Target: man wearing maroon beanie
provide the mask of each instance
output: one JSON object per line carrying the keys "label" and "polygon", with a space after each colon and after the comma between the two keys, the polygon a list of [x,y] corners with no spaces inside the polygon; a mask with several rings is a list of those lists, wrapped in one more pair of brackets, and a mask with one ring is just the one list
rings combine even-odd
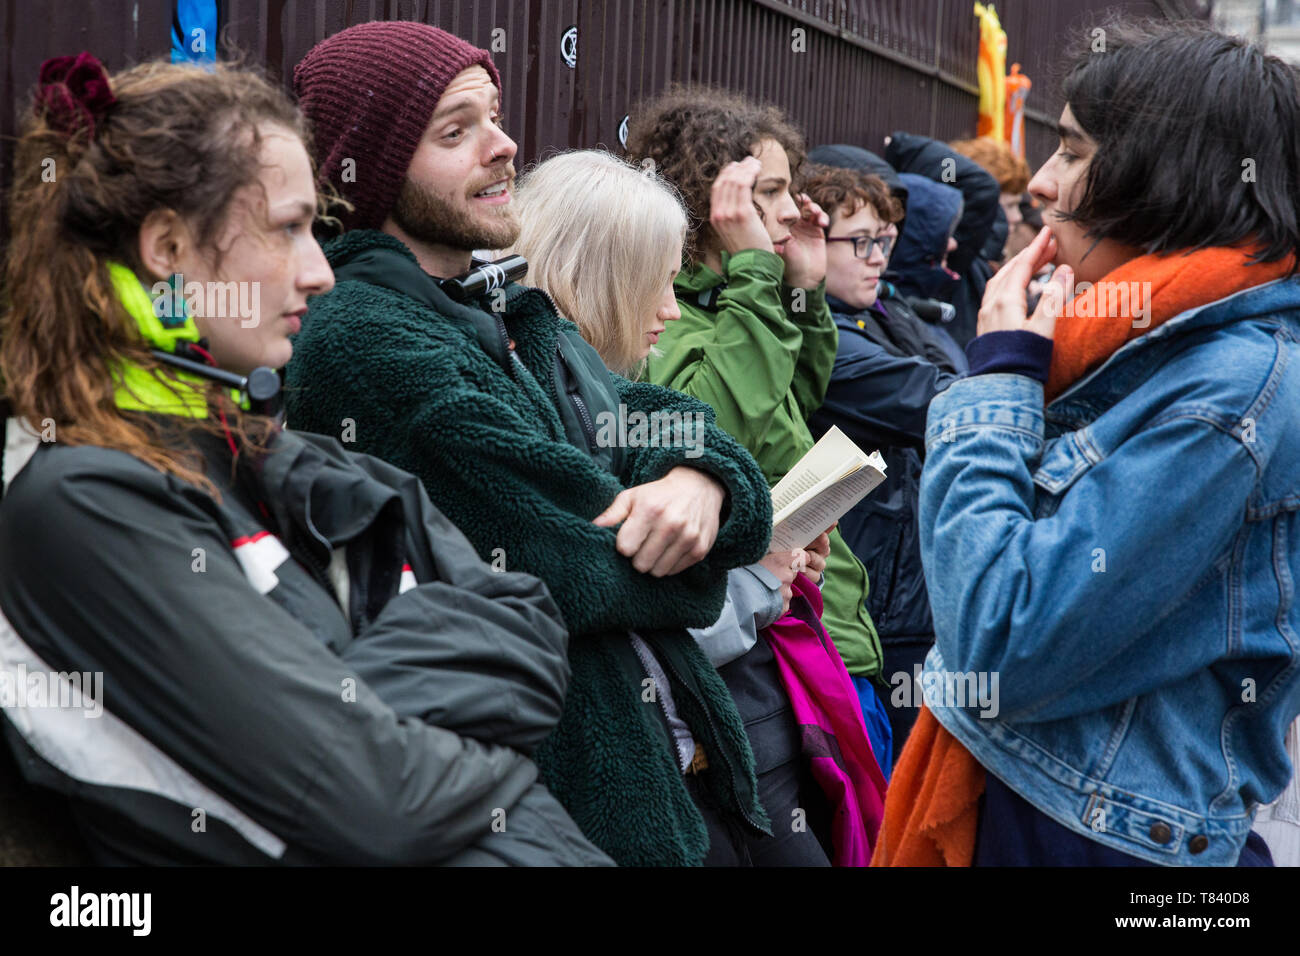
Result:
{"label": "man wearing maroon beanie", "polygon": [[518,221],[508,192],[514,178],[515,143],[500,130],[500,77],[487,52],[435,27],[404,21],[382,21],[356,25],[314,46],[294,70],[294,86],[300,105],[312,125],[321,183],[329,182],[355,208],[338,216],[346,229],[383,229],[411,248],[427,272],[443,278],[466,271],[473,248],[502,249],[517,238]]}
{"label": "man wearing maroon beanie", "polygon": [[[556,728],[533,754],[545,782],[591,841],[623,865],[683,865],[738,861],[740,833],[751,839],[768,834],[768,819],[757,795],[753,754],[729,691],[686,628],[711,626],[722,613],[729,569],[757,562],[766,553],[771,527],[771,495],[754,459],[713,422],[712,408],[678,392],[610,375],[599,355],[543,292],[512,283],[472,302],[453,301],[437,282],[469,270],[474,249],[502,249],[518,237],[512,194],[516,145],[501,129],[499,76],[486,52],[431,26],[407,22],[374,22],[351,27],[315,46],[294,71],[294,88],[313,127],[319,175],[354,207],[342,216],[345,234],[323,244],[337,281],[331,293],[313,298],[286,374],[286,411],[293,428],[329,434],[419,476],[432,499],[494,567],[529,572],[545,581],[569,625],[572,678]],[[664,424],[662,434],[611,438],[604,422],[635,421],[638,414]],[[411,648],[413,673],[424,658]]]}

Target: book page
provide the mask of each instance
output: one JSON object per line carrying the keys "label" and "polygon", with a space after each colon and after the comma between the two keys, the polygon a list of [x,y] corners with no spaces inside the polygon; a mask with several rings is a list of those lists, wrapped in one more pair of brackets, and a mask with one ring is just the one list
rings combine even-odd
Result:
{"label": "book page", "polygon": [[867,458],[860,450],[838,427],[833,426],[821,438],[772,489],[774,513],[780,513],[823,482],[837,480]]}
{"label": "book page", "polygon": [[774,514],[778,514],[784,509],[796,502],[801,495],[816,488],[818,484],[825,476],[818,475],[811,469],[800,469],[785,476],[772,490]]}
{"label": "book page", "polygon": [[769,550],[779,551],[805,547],[852,508],[884,480],[883,461],[877,453],[872,454],[873,461],[815,495],[775,525]]}

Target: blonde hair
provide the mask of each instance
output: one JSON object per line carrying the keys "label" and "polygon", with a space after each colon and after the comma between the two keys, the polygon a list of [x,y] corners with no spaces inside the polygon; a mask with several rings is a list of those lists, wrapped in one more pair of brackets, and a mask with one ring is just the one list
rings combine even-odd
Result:
{"label": "blonde hair", "polygon": [[649,308],[659,300],[670,273],[680,267],[680,252],[687,225],[685,210],[672,187],[650,169],[639,169],[600,149],[564,152],[542,162],[523,177],[517,190],[522,229],[512,249],[530,262],[526,282],[549,293],[563,314],[572,320],[611,370],[636,378],[644,366],[644,331]]}

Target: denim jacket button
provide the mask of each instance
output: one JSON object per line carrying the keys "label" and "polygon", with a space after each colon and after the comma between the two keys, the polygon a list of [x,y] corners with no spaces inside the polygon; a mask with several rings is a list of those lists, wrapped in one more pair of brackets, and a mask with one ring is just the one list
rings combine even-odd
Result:
{"label": "denim jacket button", "polygon": [[1199,854],[1208,848],[1209,842],[1208,837],[1204,835],[1196,835],[1189,840],[1188,847],[1191,854]]}
{"label": "denim jacket button", "polygon": [[1150,838],[1155,842],[1162,845],[1168,843],[1172,837],[1172,831],[1169,825],[1163,822],[1157,822],[1151,826],[1149,833]]}

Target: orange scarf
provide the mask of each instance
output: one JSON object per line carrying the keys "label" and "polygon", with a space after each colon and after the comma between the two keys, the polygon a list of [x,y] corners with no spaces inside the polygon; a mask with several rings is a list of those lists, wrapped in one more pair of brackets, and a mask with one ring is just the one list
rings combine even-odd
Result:
{"label": "orange scarf", "polygon": [[884,815],[872,859],[871,866],[970,866],[973,857],[978,817],[978,800],[985,786],[985,770],[937,720],[928,707],[923,707],[902,751],[887,790]]}
{"label": "orange scarf", "polygon": [[1293,266],[1294,256],[1277,262],[1248,265],[1252,250],[1241,247],[1213,247],[1188,253],[1140,255],[1111,271],[1095,286],[1076,295],[1069,314],[1061,317],[1056,324],[1052,362],[1044,395],[1049,402],[1102,363],[1127,342],[1143,335],[1180,313],[1287,275]]}
{"label": "orange scarf", "polygon": [[[1062,316],[1056,325],[1052,363],[1045,394],[1048,402],[1105,361],[1129,340],[1139,337],[1182,312],[1288,275],[1294,259],[1248,266],[1249,250],[1216,246],[1187,254],[1145,255],[1132,259],[1106,275],[1099,284],[1075,296],[1070,315]],[[923,708],[902,752],[888,788],[883,821],[872,861],[872,866],[970,866],[973,859],[978,822],[978,800],[985,787],[985,770],[927,709]]]}

